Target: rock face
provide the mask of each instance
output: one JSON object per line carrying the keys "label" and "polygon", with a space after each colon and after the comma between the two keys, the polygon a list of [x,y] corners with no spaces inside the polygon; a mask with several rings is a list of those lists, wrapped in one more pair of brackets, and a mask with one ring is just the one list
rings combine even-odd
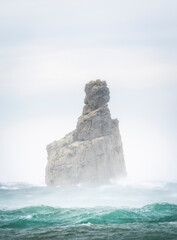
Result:
{"label": "rock face", "polygon": [[81,183],[88,185],[97,185],[109,183],[111,179],[121,178],[121,177],[126,176],[126,171],[122,145],[117,119],[113,120],[111,117],[107,104],[110,98],[109,94],[109,90],[105,81],[97,80],[95,81],[90,81],[85,87],[86,96],[84,100],[85,105],[82,114],[78,120],[76,130],[68,134],[62,139],[58,141],[55,141],[47,146],[48,160],[46,168],[46,184],[52,186],[61,185],[59,186],[64,186]]}

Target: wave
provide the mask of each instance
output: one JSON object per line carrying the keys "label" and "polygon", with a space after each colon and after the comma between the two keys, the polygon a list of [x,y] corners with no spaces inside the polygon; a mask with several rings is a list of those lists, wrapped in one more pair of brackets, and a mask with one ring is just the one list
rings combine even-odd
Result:
{"label": "wave", "polygon": [[6,182],[4,183],[0,183],[0,189],[15,190],[22,189],[26,189],[34,187],[46,187],[46,184],[43,183],[39,184],[32,184],[24,182]]}
{"label": "wave", "polygon": [[123,208],[119,209],[107,207],[87,208],[56,208],[48,206],[34,206],[13,210],[0,210],[0,229],[14,228],[18,229],[29,228],[58,227],[78,225],[88,225],[86,226],[97,225],[122,224],[129,223],[162,223],[166,222],[175,223],[177,222],[177,205],[173,204],[165,203],[158,203],[154,204],[147,205],[141,208],[132,208],[134,209]]}
{"label": "wave", "polygon": [[[142,181],[126,179],[122,179],[124,180],[114,181],[112,181],[111,184],[106,185],[102,185],[98,187],[90,187],[92,188],[102,190],[116,188],[127,188],[146,189],[163,189],[171,187],[177,187],[177,182],[173,182],[153,181]],[[1,181],[0,186],[0,190],[16,190],[34,188],[48,188],[46,184],[44,183],[38,183],[34,184],[25,182],[6,182],[2,183]],[[76,184],[78,185],[73,185],[66,187],[65,188],[65,189],[74,188],[86,188],[81,184]],[[58,186],[54,188],[61,188],[62,190],[62,187]],[[89,187],[85,187],[88,188],[89,190]]]}
{"label": "wave", "polygon": [[116,209],[129,208],[141,208],[146,205],[164,202],[171,204],[177,204],[177,183],[148,183],[144,184],[140,183],[135,184],[120,182],[119,184],[99,187],[91,188],[80,186],[72,186],[63,188],[61,187],[54,188],[45,186],[34,185],[23,183],[12,183],[0,184],[0,209],[20,209],[32,206],[48,206],[62,208],[71,208],[73,209],[78,207],[83,208],[94,208],[98,206],[103,207],[108,206]]}

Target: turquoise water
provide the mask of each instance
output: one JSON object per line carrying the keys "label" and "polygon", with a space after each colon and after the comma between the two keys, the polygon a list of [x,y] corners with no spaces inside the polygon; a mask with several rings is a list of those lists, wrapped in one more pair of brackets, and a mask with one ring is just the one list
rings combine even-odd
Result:
{"label": "turquoise water", "polygon": [[52,188],[21,183],[6,183],[0,184],[0,239],[94,239],[149,239],[160,240],[177,239],[177,183],[154,182],[134,183],[122,182],[122,183],[93,188],[85,188],[81,186],[75,186],[64,188]]}

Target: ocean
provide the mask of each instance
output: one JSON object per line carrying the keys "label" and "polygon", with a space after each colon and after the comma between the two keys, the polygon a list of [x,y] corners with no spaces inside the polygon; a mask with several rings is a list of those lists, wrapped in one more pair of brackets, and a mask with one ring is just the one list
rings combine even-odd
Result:
{"label": "ocean", "polygon": [[97,239],[124,240],[128,239],[137,240],[141,239],[146,240],[177,240],[177,182],[139,182],[123,181],[121,182],[94,188],[84,187],[80,185],[62,188],[63,187],[48,187],[44,185],[33,185],[25,183],[0,183],[0,239],[6,240],[47,239],[58,239],[67,240],[72,239],[76,240]]}

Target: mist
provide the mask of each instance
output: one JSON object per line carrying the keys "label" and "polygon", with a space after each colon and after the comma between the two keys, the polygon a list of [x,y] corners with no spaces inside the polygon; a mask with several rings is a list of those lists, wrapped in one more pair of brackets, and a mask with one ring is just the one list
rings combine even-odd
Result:
{"label": "mist", "polygon": [[176,1],[137,1],[133,2],[109,1],[53,1],[31,1],[25,4],[19,0],[15,1],[1,1],[0,27],[2,35],[0,43],[0,112],[1,133],[0,140],[0,181],[44,182],[45,167],[47,162],[46,145],[53,141],[62,138],[65,134],[74,129],[82,110],[84,94],[83,90],[86,83],[91,80],[99,79],[107,81],[111,94],[111,100],[109,105],[113,118],[118,118],[120,127],[127,170],[129,178],[156,180],[173,180],[177,178],[175,173],[177,166],[176,160],[177,154],[175,143],[177,138],[176,119],[177,115],[176,110],[177,99],[176,94],[177,80],[176,11]]}

